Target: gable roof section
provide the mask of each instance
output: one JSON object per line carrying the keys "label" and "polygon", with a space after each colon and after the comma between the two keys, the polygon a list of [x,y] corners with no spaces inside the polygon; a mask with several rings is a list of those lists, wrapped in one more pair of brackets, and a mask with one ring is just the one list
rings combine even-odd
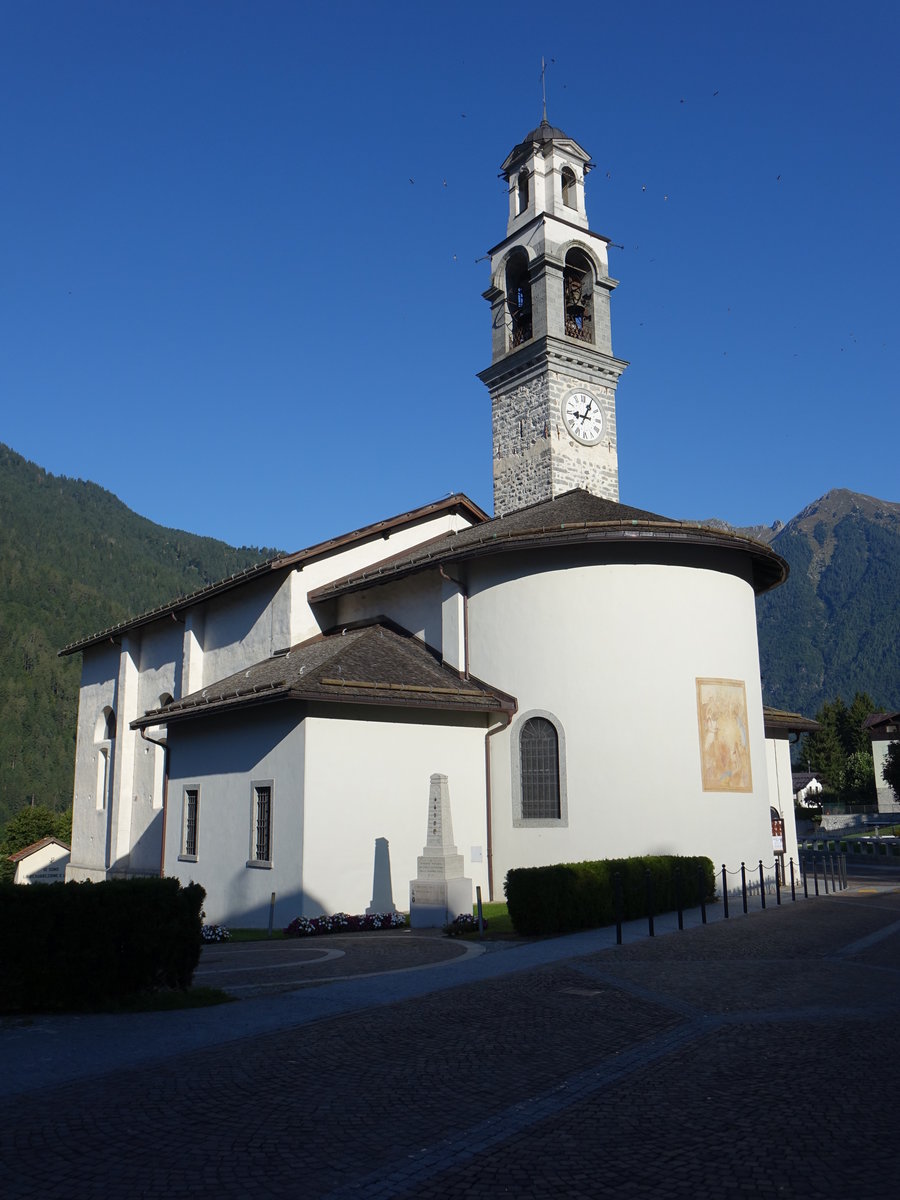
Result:
{"label": "gable roof section", "polygon": [[870,737],[873,741],[900,741],[900,712],[879,712],[869,715],[863,722],[863,728],[868,730]]}
{"label": "gable roof section", "polygon": [[43,838],[27,846],[12,854],[8,855],[8,860],[16,863],[28,857],[49,845],[55,845],[69,853],[71,847],[56,837],[51,835]]}
{"label": "gable roof section", "polygon": [[366,526],[293,553],[268,560],[150,610],[69,644],[58,652],[58,656],[65,656],[119,636],[133,629],[184,611],[211,598],[260,578],[287,570],[351,545],[378,536],[384,536],[396,529],[442,512],[457,511],[475,523],[489,521],[487,514],[464,494],[456,493],[441,500]]}
{"label": "gable roof section", "polygon": [[816,732],[821,728],[820,724],[816,721],[798,714],[763,706],[764,730],[766,737],[785,737],[791,733]]}
{"label": "gable roof section", "polygon": [[386,624],[376,624],[314,638],[167,705],[150,711],[130,724],[137,729],[275,701],[296,700],[401,706],[470,712],[515,711],[515,699],[472,678],[463,679],[442,664],[420,639]]}
{"label": "gable roof section", "polygon": [[749,538],[700,525],[674,520],[592,495],[580,488],[430,542],[310,591],[309,601],[322,600],[408,575],[428,567],[510,551],[591,542],[627,542],[655,540],[745,552],[751,555],[755,593],[759,594],[785,581],[789,569],[786,561],[768,547]]}

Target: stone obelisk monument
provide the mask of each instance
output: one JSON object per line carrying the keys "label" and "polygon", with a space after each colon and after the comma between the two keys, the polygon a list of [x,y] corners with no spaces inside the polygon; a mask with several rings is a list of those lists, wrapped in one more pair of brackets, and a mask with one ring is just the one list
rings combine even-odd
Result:
{"label": "stone obelisk monument", "polygon": [[448,780],[446,775],[433,774],[430,779],[427,836],[423,854],[417,858],[417,879],[410,881],[410,926],[414,928],[441,927],[462,913],[472,914],[473,888],[472,879],[464,877],[464,860],[453,842],[453,835]]}

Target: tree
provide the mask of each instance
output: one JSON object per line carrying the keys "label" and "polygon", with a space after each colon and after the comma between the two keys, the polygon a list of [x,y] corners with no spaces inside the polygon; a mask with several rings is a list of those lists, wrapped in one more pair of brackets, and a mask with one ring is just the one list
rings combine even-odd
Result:
{"label": "tree", "polygon": [[874,766],[867,732],[863,726],[864,719],[879,708],[867,693],[857,693],[849,708],[839,696],[831,703],[826,702],[815,716],[821,727],[819,731],[805,736],[803,755],[809,770],[821,775],[828,791],[846,803],[875,801]]}
{"label": "tree", "polygon": [[0,882],[11,881],[15,873],[15,865],[9,861],[9,856],[48,836],[54,836],[69,844],[71,837],[71,809],[63,813],[55,812],[41,805],[24,807],[10,818],[0,839]]}
{"label": "tree", "polygon": [[900,802],[900,742],[891,742],[888,746],[882,770],[884,778],[893,791],[896,799]]}

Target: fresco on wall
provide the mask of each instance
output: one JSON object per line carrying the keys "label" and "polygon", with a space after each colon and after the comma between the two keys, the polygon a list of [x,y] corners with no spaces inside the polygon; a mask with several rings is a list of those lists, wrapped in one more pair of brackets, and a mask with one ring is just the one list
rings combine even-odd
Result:
{"label": "fresco on wall", "polygon": [[752,783],[745,686],[742,681],[698,678],[696,682],[701,759],[702,785],[704,791],[748,792],[752,790]]}

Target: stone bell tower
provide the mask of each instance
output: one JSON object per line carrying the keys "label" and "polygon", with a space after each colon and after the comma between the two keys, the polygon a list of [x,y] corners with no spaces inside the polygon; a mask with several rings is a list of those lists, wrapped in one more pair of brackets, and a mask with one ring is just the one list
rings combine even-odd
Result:
{"label": "stone bell tower", "polygon": [[583,147],[547,122],[546,118],[513,149],[500,168],[509,188],[509,212],[506,238],[490,251],[491,285],[484,294],[492,309],[492,364],[478,376],[488,387],[492,400],[494,512],[496,517],[578,487],[618,502],[618,476],[615,407],[616,385],[627,363],[612,356],[609,297],[617,282],[608,274],[608,239],[589,230],[585,207],[584,178],[593,165]]}

